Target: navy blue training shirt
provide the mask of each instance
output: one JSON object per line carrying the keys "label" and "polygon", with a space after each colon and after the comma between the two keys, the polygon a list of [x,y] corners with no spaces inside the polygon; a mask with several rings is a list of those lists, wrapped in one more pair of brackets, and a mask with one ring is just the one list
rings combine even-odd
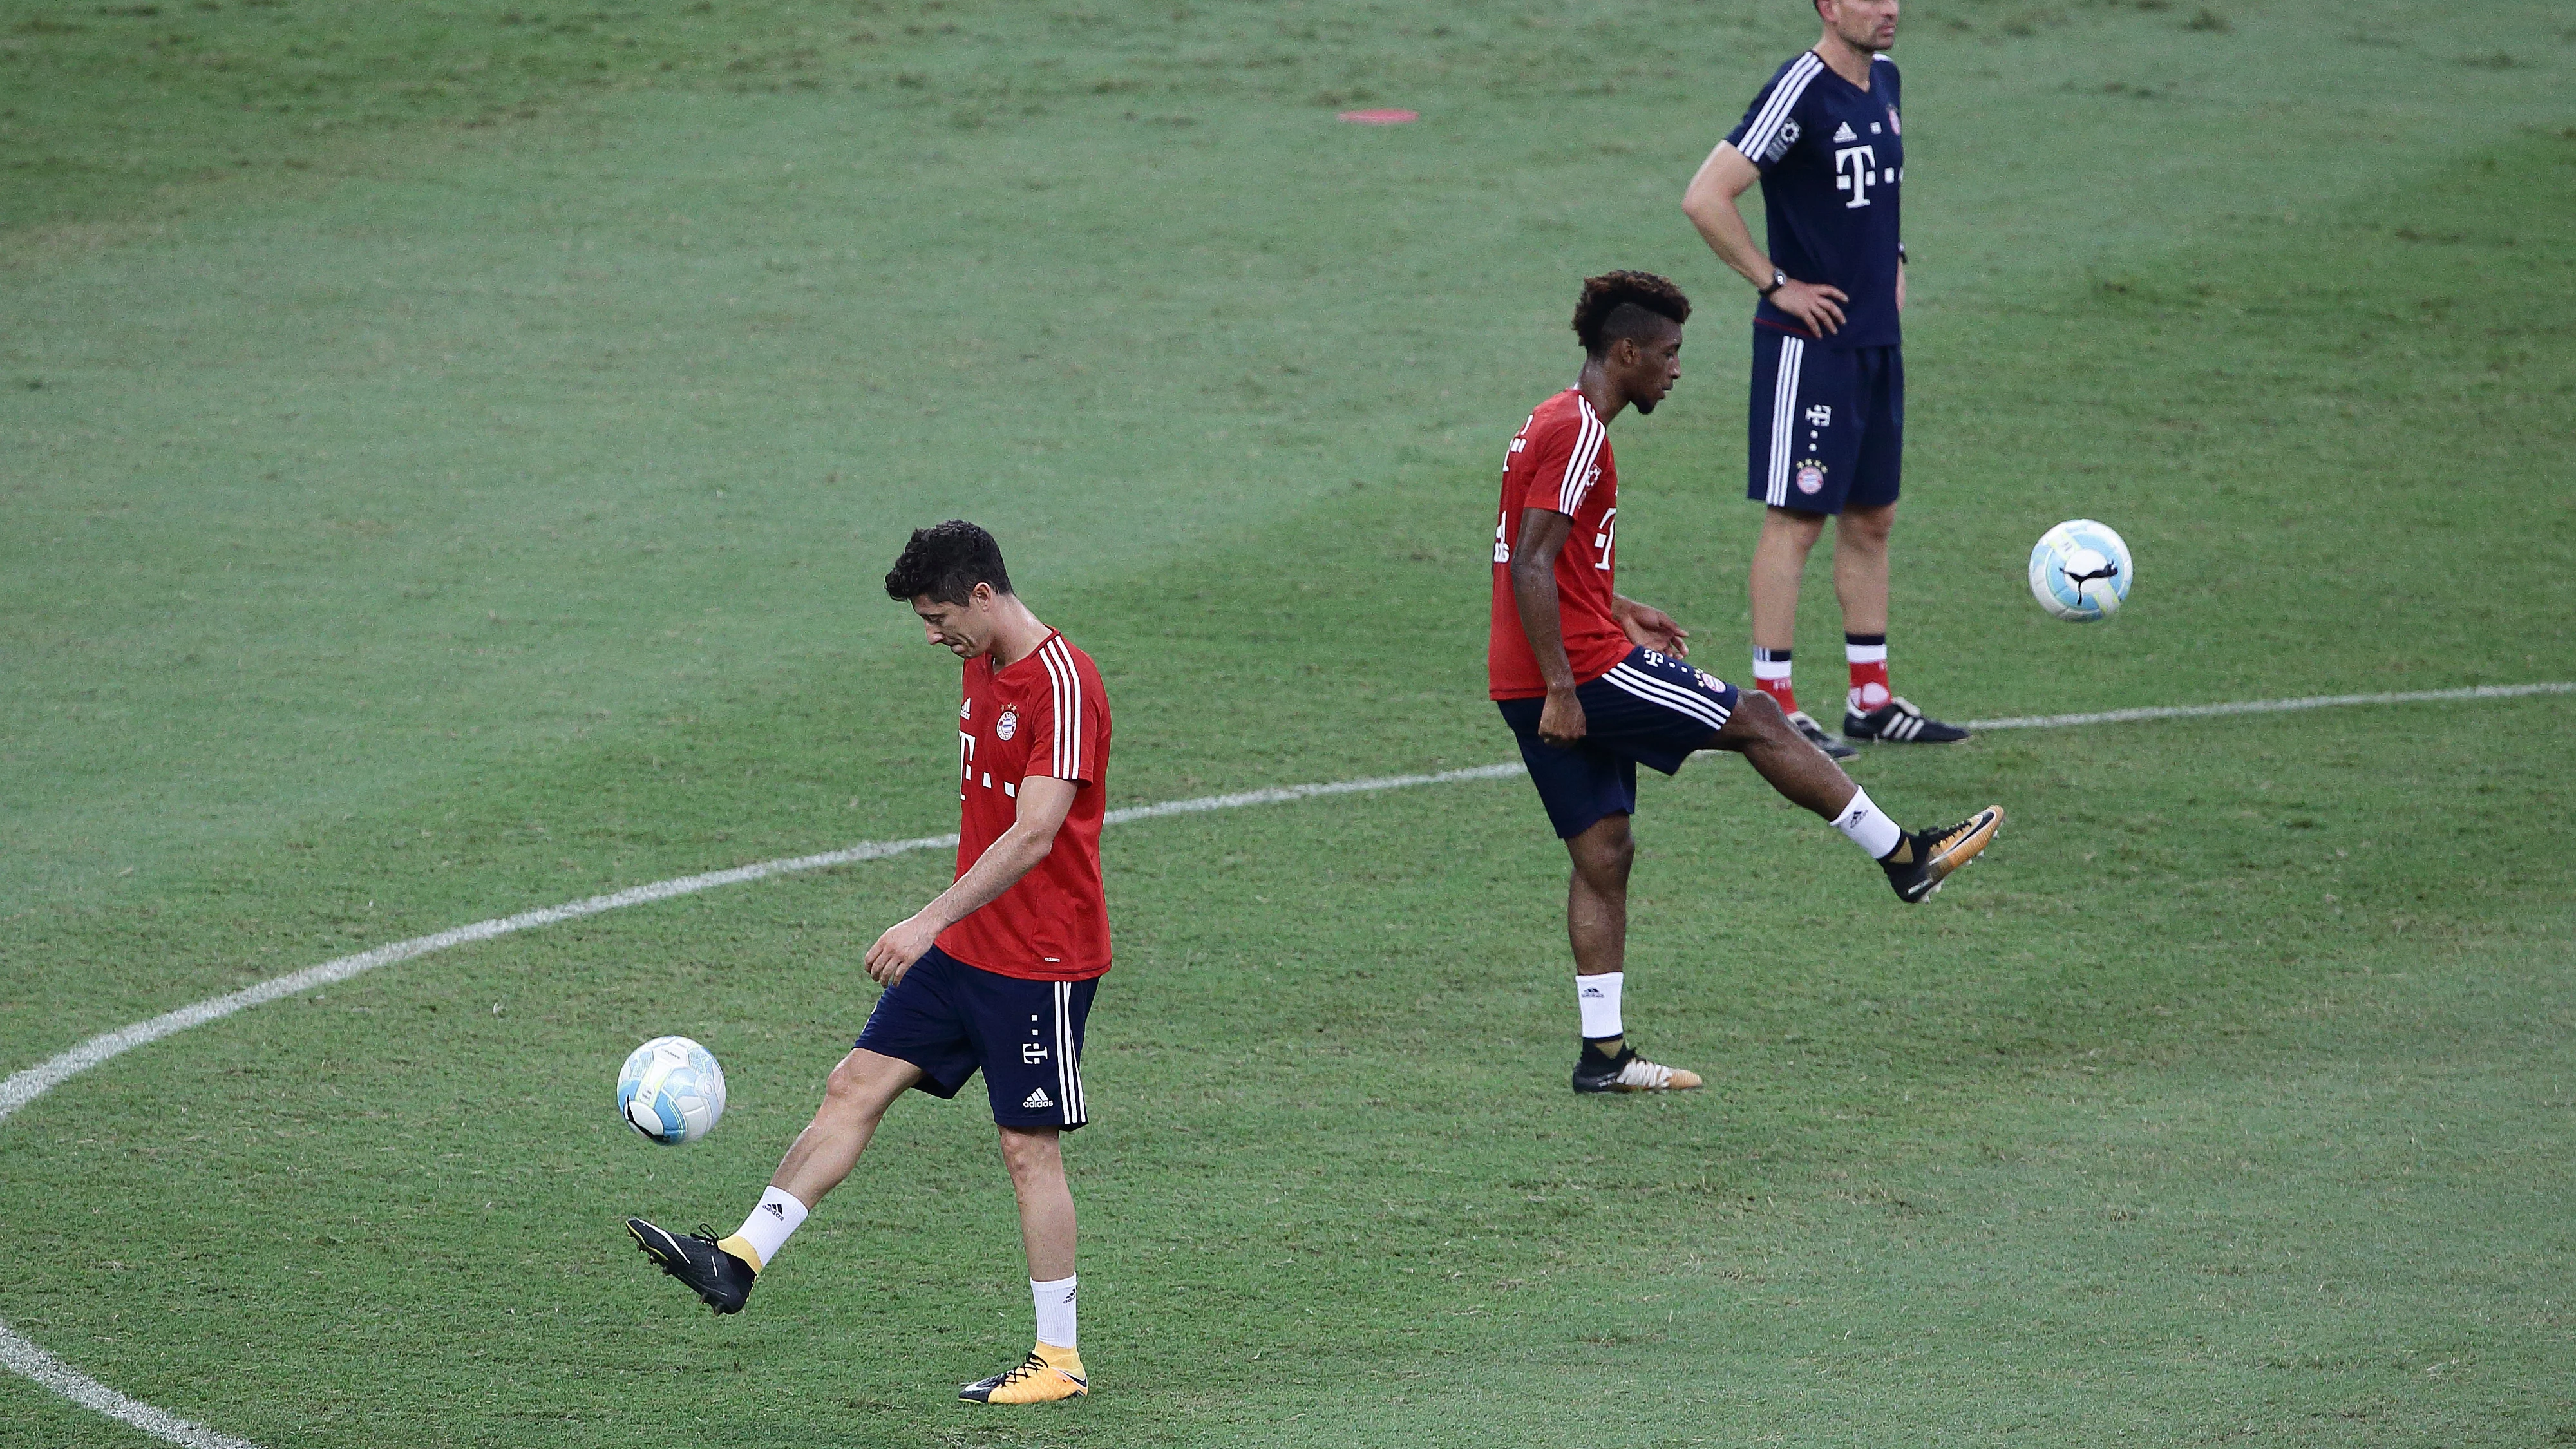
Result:
{"label": "navy blue training shirt", "polygon": [[[1727,141],[1761,170],[1770,257],[1794,281],[1830,284],[1848,293],[1843,328],[1818,340],[1831,349],[1896,346],[1901,338],[1894,297],[1900,238],[1899,192],[1903,166],[1897,66],[1883,55],[1873,59],[1866,92],[1841,78],[1812,50],[1786,63],[1763,89]],[[1809,338],[1816,335],[1765,299],[1757,308],[1756,323]]]}

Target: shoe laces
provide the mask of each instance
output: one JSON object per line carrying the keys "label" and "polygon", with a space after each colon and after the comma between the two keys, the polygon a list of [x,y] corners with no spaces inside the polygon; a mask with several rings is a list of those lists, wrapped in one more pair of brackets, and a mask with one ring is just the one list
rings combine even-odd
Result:
{"label": "shoe laces", "polygon": [[711,1224],[702,1221],[694,1232],[686,1236],[701,1241],[714,1248],[722,1241]]}
{"label": "shoe laces", "polygon": [[995,1385],[996,1389],[1014,1384],[1026,1378],[1034,1376],[1053,1368],[1033,1349],[1023,1361],[1001,1375]]}
{"label": "shoe laces", "polygon": [[1616,1080],[1625,1085],[1658,1088],[1668,1085],[1672,1074],[1669,1068],[1632,1054],[1630,1059],[1622,1068]]}
{"label": "shoe laces", "polygon": [[1978,816],[1973,816],[1928,841],[1931,848],[1929,854],[1936,855],[1946,851],[1970,834],[1981,822],[1984,815],[1981,811]]}

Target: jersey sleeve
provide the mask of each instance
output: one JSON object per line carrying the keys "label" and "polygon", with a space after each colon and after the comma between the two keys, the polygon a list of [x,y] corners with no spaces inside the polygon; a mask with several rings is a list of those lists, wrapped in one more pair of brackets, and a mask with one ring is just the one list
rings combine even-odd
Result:
{"label": "jersey sleeve", "polygon": [[1574,517],[1597,478],[1597,464],[1606,429],[1585,409],[1581,409],[1534,431],[1530,443],[1527,479],[1522,501],[1524,509],[1545,509]]}
{"label": "jersey sleeve", "polygon": [[1086,688],[1086,680],[1070,648],[1058,637],[1041,647],[1040,656],[1049,682],[1046,706],[1034,711],[1025,776],[1088,782],[1099,780],[1106,748],[1107,713],[1101,693]]}
{"label": "jersey sleeve", "polygon": [[1766,175],[1785,159],[1803,133],[1798,113],[1810,82],[1824,68],[1822,60],[1809,50],[1783,68],[1757,96],[1739,124],[1725,140]]}

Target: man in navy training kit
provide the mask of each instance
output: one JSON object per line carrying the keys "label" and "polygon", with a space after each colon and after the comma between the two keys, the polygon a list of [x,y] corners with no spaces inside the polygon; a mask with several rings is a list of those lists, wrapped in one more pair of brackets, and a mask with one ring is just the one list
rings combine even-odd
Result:
{"label": "man in navy training kit", "polygon": [[[1839,759],[1858,753],[1798,709],[1791,682],[1796,610],[1805,562],[1828,517],[1837,517],[1834,580],[1843,615],[1849,683],[1842,733],[1848,740],[1929,743],[1965,740],[1968,731],[1933,719],[1891,691],[1887,667],[1889,541],[1900,488],[1904,380],[1898,324],[1906,289],[1899,202],[1904,168],[1897,66],[1883,54],[1894,42],[1900,0],[1813,0],[1825,27],[1820,42],[1781,68],[1687,187],[1683,208],[1714,253],[1757,288],[1748,448],[1750,497],[1767,505],[1750,577],[1754,679],[1811,741]],[[1762,184],[1771,255],[1756,247],[1736,201],[1758,179]]]}
{"label": "man in navy training kit", "polygon": [[1572,322],[1587,357],[1575,384],[1538,405],[1507,449],[1494,535],[1489,631],[1489,692],[1511,730],[1552,825],[1572,856],[1566,918],[1575,966],[1581,1041],[1571,1086],[1583,1093],[1676,1090],[1701,1086],[1698,1075],[1649,1061],[1625,1041],[1623,1016],[1625,908],[1639,762],[1671,775],[1696,750],[1739,752],[1784,797],[1826,819],[1880,864],[1901,901],[1919,903],[1985,848],[2001,825],[2002,810],[1992,806],[1945,830],[1905,833],[1762,693],[1742,697],[1736,687],[1685,663],[1687,633],[1663,612],[1616,593],[1614,552],[1619,480],[1605,427],[1630,406],[1650,413],[1675,384],[1688,301],[1668,279],[1624,270],[1587,279]]}

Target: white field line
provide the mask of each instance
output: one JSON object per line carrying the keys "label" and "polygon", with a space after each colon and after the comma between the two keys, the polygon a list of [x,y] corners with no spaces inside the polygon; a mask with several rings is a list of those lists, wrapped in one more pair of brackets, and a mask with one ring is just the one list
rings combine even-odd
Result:
{"label": "white field line", "polygon": [[2019,717],[1967,722],[1966,727],[1976,730],[2076,727],[2099,724],[2284,712],[2346,706],[2465,701],[2576,692],[2576,682],[2544,682],[2512,685],[2494,685],[2438,690],[2341,695],[2200,705],[2137,708],[2093,713]]}
{"label": "white field line", "polygon": [[[838,850],[680,877],[416,937],[322,963],[97,1036],[65,1052],[0,1081],[0,1122],[71,1077],[150,1042],[264,1003],[357,976],[376,968],[457,946],[718,887],[956,845],[956,834],[864,843]],[[71,1368],[0,1322],[0,1364],[67,1399],[183,1449],[259,1449],[252,1443],[204,1428],[119,1392]],[[2050,728],[2143,720],[2262,713],[2336,706],[2482,699],[2576,692],[2576,683],[2550,683],[2156,708],[1971,722],[1977,729]],[[1104,824],[1458,782],[1506,778],[1524,773],[1519,762],[1436,772],[1297,785],[1139,805],[1106,812]]]}
{"label": "white field line", "polygon": [[72,1369],[0,1323],[0,1364],[82,1407],[126,1423],[151,1436],[188,1449],[259,1449],[248,1441],[216,1432],[120,1393]]}

